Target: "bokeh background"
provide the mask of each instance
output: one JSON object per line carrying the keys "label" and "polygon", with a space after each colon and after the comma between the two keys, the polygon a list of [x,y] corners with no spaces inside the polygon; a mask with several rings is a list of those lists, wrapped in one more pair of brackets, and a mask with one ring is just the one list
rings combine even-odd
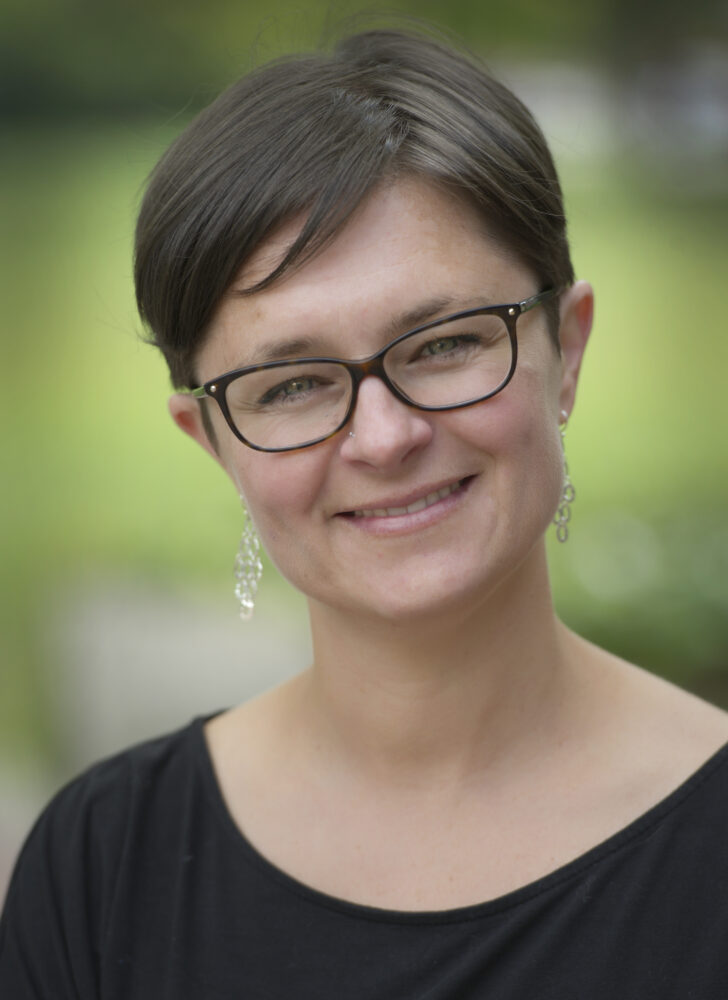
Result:
{"label": "bokeh background", "polygon": [[[374,3],[363,16],[355,3],[210,0],[4,0],[0,16],[2,369],[0,775],[0,894],[22,834],[57,784],[98,756],[246,697],[307,663],[309,652],[303,603],[268,565],[253,624],[239,624],[230,584],[240,518],[237,498],[219,468],[174,429],[165,411],[168,381],[161,359],[143,341],[133,301],[130,240],[144,179],[161,152],[198,109],[248,67],[284,51],[311,47],[338,31],[394,22],[389,9]],[[464,39],[536,111],[551,144],[565,185],[575,266],[597,289],[597,320],[576,408],[567,435],[567,454],[577,492],[570,541],[552,549],[555,598],[565,622],[601,644],[728,707],[728,416],[728,6],[711,0],[604,0],[399,2],[398,14],[420,17]]]}

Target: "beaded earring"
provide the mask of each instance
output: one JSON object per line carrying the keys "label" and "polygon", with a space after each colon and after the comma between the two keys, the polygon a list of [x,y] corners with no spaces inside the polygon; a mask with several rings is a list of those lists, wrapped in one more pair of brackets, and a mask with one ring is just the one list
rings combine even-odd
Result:
{"label": "beaded earring", "polygon": [[240,618],[245,621],[250,620],[253,614],[256,593],[263,570],[262,562],[260,556],[260,541],[247,509],[243,506],[243,527],[238,552],[235,559],[234,574],[236,582],[234,592],[240,604]]}
{"label": "beaded earring", "polygon": [[[565,543],[568,538],[568,523],[571,519],[571,504],[575,498],[575,491],[570,476],[567,462],[564,453],[563,468],[563,480],[562,491],[559,503],[553,522],[556,526],[556,537],[560,543]],[[569,414],[563,409],[560,414],[561,420],[559,427],[562,444],[562,453],[564,449],[565,433]]]}

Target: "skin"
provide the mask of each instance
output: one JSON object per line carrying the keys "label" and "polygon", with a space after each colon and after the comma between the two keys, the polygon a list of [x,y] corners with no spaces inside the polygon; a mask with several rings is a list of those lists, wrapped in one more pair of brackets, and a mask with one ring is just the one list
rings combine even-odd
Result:
{"label": "skin", "polygon": [[[583,281],[561,295],[560,355],[550,341],[542,308],[523,315],[517,325],[523,350],[513,381],[494,399],[463,410],[429,414],[403,405],[375,378],[364,380],[350,425],[318,446],[281,454],[258,453],[236,440],[213,405],[217,450],[207,441],[197,401],[181,394],[169,401],[173,419],[220,463],[244,498],[270,557],[309,601],[314,650],[313,666],[291,682],[214,719],[206,728],[210,752],[230,813],[251,842],[275,864],[306,883],[338,897],[395,909],[440,909],[480,902],[542,876],[615,832],[665,796],[728,738],[726,715],[592,646],[566,630],[553,614],[543,540],[560,497],[563,461],[558,427],[562,410],[570,415],[592,319],[593,293]],[[280,339],[315,337],[306,353],[365,358],[409,327],[391,323],[436,296],[453,300],[437,316],[479,304],[516,302],[540,291],[535,275],[491,240],[472,207],[421,180],[407,179],[376,189],[330,246],[301,268],[252,297],[234,294],[269,272],[301,228],[296,218],[263,244],[221,303],[197,360],[201,382],[248,362],[255,352]],[[464,482],[451,496],[414,515],[353,519],[352,510],[402,506],[442,485]]]}

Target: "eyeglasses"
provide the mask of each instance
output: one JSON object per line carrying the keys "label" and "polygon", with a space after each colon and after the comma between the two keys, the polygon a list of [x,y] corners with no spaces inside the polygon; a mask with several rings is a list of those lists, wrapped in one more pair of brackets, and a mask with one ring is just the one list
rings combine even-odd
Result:
{"label": "eyeglasses", "polygon": [[517,357],[516,321],[518,317],[558,294],[553,288],[516,303],[471,309],[429,322],[401,335],[371,357],[358,362],[323,356],[276,361],[233,370],[190,390],[196,398],[215,398],[232,432],[246,445],[258,451],[281,452],[312,446],[336,434],[348,422],[355,407],[359,385],[367,376],[379,377],[398,400],[423,411],[451,410],[469,406],[493,397],[507,385],[515,372]]}

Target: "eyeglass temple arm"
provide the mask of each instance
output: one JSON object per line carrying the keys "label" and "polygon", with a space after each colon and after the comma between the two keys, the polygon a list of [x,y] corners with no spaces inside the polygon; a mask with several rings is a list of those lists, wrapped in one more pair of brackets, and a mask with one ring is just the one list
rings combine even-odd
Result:
{"label": "eyeglass temple arm", "polygon": [[558,294],[559,290],[551,288],[541,292],[518,303],[521,313],[527,312],[549,299]]}

